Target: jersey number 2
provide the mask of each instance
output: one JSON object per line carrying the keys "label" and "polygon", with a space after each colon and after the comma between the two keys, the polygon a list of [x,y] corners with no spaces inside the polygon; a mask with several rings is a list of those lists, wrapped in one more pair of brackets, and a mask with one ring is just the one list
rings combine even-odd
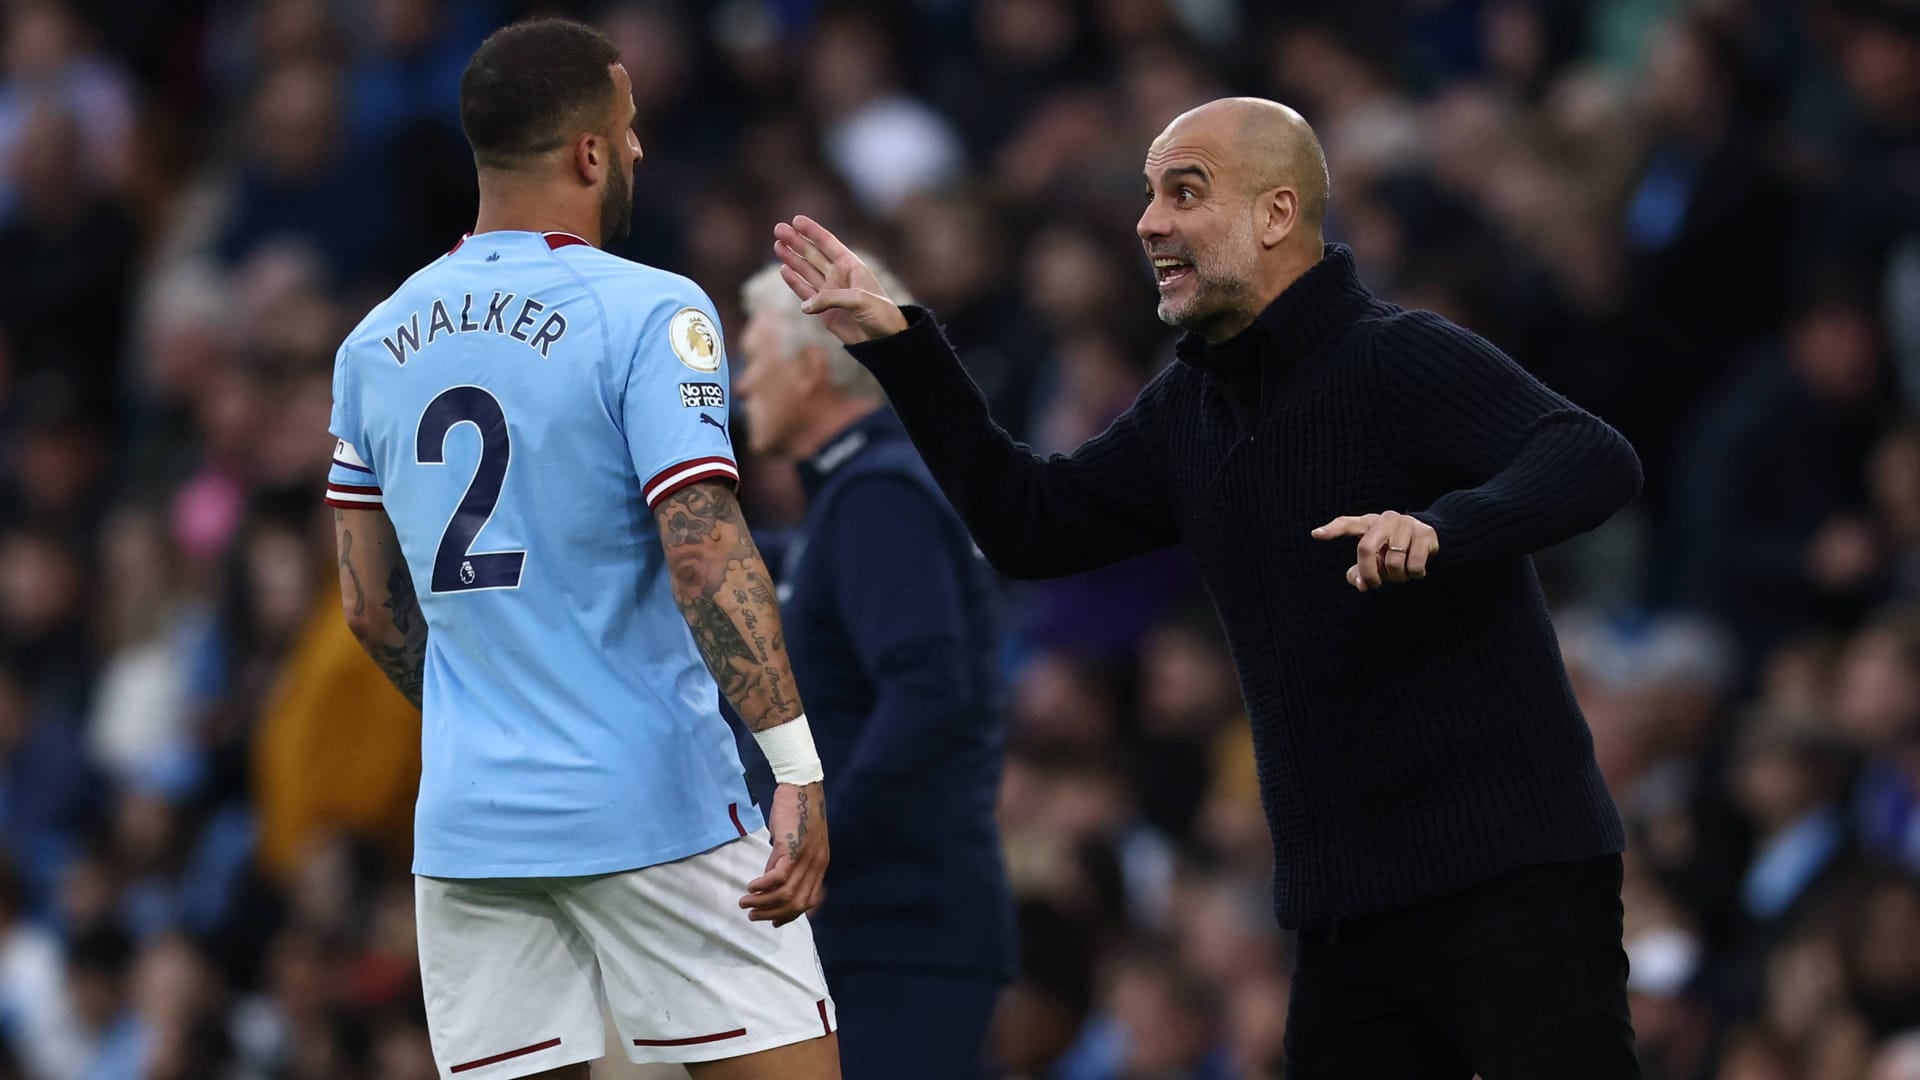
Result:
{"label": "jersey number 2", "polygon": [[469,550],[497,504],[511,456],[511,442],[504,413],[497,399],[479,386],[456,386],[442,392],[424,409],[417,434],[416,459],[419,464],[444,465],[444,442],[453,428],[465,422],[474,425],[482,439],[481,455],[472,480],[442,535],[433,566],[430,591],[437,593],[518,587],[521,577],[526,551],[474,553]]}

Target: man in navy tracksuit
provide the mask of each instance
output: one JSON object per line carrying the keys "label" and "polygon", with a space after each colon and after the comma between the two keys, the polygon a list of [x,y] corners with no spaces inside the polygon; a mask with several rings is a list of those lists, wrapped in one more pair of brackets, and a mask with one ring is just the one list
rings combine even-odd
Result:
{"label": "man in navy tracksuit", "polygon": [[803,312],[773,268],[744,287],[748,320],[735,354],[735,381],[755,453],[796,460],[809,505],[803,525],[787,549],[779,578],[786,643],[823,764],[834,846],[825,903],[811,918],[839,1018],[843,1075],[849,1080],[973,1078],[1000,986],[1012,969],[1012,913],[994,818],[1005,736],[995,668],[994,584],[989,570],[912,446],[873,379]]}

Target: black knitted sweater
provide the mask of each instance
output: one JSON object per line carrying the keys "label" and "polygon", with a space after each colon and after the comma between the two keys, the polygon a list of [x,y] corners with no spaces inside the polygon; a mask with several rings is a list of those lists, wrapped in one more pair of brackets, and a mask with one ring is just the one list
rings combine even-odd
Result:
{"label": "black knitted sweater", "polygon": [[[1431,313],[1403,310],[1372,297],[1358,281],[1348,250],[1335,245],[1233,340],[1213,346],[1192,335],[1112,427],[1071,454],[1039,459],[997,427],[929,311],[908,307],[909,330],[851,350],[879,379],[921,453],[993,566],[1014,579],[1078,573],[1178,542],[1191,549],[1227,632],[1253,728],[1261,791],[1274,842],[1274,910],[1282,927],[1323,926],[1457,891],[1515,867],[1620,852],[1624,834],[1567,677],[1529,553],[1596,526],[1635,497],[1642,479],[1636,453],[1611,427],[1544,387],[1487,341]],[[1412,513],[1435,528],[1440,544],[1425,580],[1358,593],[1344,581],[1356,540],[1316,541],[1309,532],[1335,516],[1390,510]]]}

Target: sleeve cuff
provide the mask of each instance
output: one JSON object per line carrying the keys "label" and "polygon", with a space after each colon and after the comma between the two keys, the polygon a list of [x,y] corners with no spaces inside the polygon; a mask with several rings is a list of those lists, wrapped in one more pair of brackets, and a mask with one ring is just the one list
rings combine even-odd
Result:
{"label": "sleeve cuff", "polygon": [[847,346],[848,352],[863,365],[875,370],[877,375],[881,369],[911,358],[931,348],[937,349],[942,341],[941,331],[930,309],[920,305],[908,304],[900,308],[908,323],[907,329],[889,336]]}
{"label": "sleeve cuff", "polygon": [[644,498],[650,510],[675,493],[693,484],[712,479],[724,479],[737,486],[739,482],[738,468],[731,459],[724,457],[703,457],[682,462],[659,471],[643,485]]}
{"label": "sleeve cuff", "polygon": [[896,411],[906,421],[909,432],[961,432],[963,440],[973,434],[964,420],[975,411],[985,420],[985,401],[931,310],[914,304],[903,307],[909,326],[895,335],[847,347],[849,352],[876,377]]}
{"label": "sleeve cuff", "polygon": [[381,488],[371,485],[353,485],[329,482],[326,488],[324,501],[328,506],[344,509],[360,509],[377,508],[383,505]]}

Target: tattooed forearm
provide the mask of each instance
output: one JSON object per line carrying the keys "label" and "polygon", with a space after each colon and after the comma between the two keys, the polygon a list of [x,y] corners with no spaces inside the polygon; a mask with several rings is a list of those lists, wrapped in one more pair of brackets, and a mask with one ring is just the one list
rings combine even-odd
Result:
{"label": "tattooed forearm", "polygon": [[402,634],[411,635],[414,626],[418,624],[423,642],[426,628],[411,577],[405,565],[393,567],[388,579],[388,598],[382,605],[390,610],[392,623]]}
{"label": "tattooed forearm", "polygon": [[376,664],[403,696],[417,708],[421,708],[423,703],[424,647],[423,641],[421,647],[416,649],[410,645],[394,646],[375,643],[369,645],[369,652]]}
{"label": "tattooed forearm", "polygon": [[401,693],[417,707],[421,707],[426,644],[428,631],[409,572],[404,564],[394,567],[388,578],[388,598],[383,605],[391,611],[391,623],[402,639],[398,645],[382,642],[370,644],[369,651],[376,663]]}
{"label": "tattooed forearm", "polygon": [[428,627],[391,523],[380,511],[346,511],[334,509],[343,611],[353,634],[386,677],[416,708],[422,704],[425,659]]}
{"label": "tattooed forearm", "polygon": [[786,655],[772,583],[730,488],[711,482],[693,485],[667,498],[655,510],[667,559],[673,593],[703,658],[720,689],[751,729],[758,731],[793,718],[801,708]]}
{"label": "tattooed forearm", "polygon": [[724,610],[707,597],[697,595],[679,604],[705,663],[730,701],[745,693],[752,685],[759,658],[741,637],[737,628]]}
{"label": "tattooed forearm", "polygon": [[754,600],[758,603],[771,606],[776,604],[776,593],[770,580],[763,576],[755,575],[749,578],[751,594]]}

